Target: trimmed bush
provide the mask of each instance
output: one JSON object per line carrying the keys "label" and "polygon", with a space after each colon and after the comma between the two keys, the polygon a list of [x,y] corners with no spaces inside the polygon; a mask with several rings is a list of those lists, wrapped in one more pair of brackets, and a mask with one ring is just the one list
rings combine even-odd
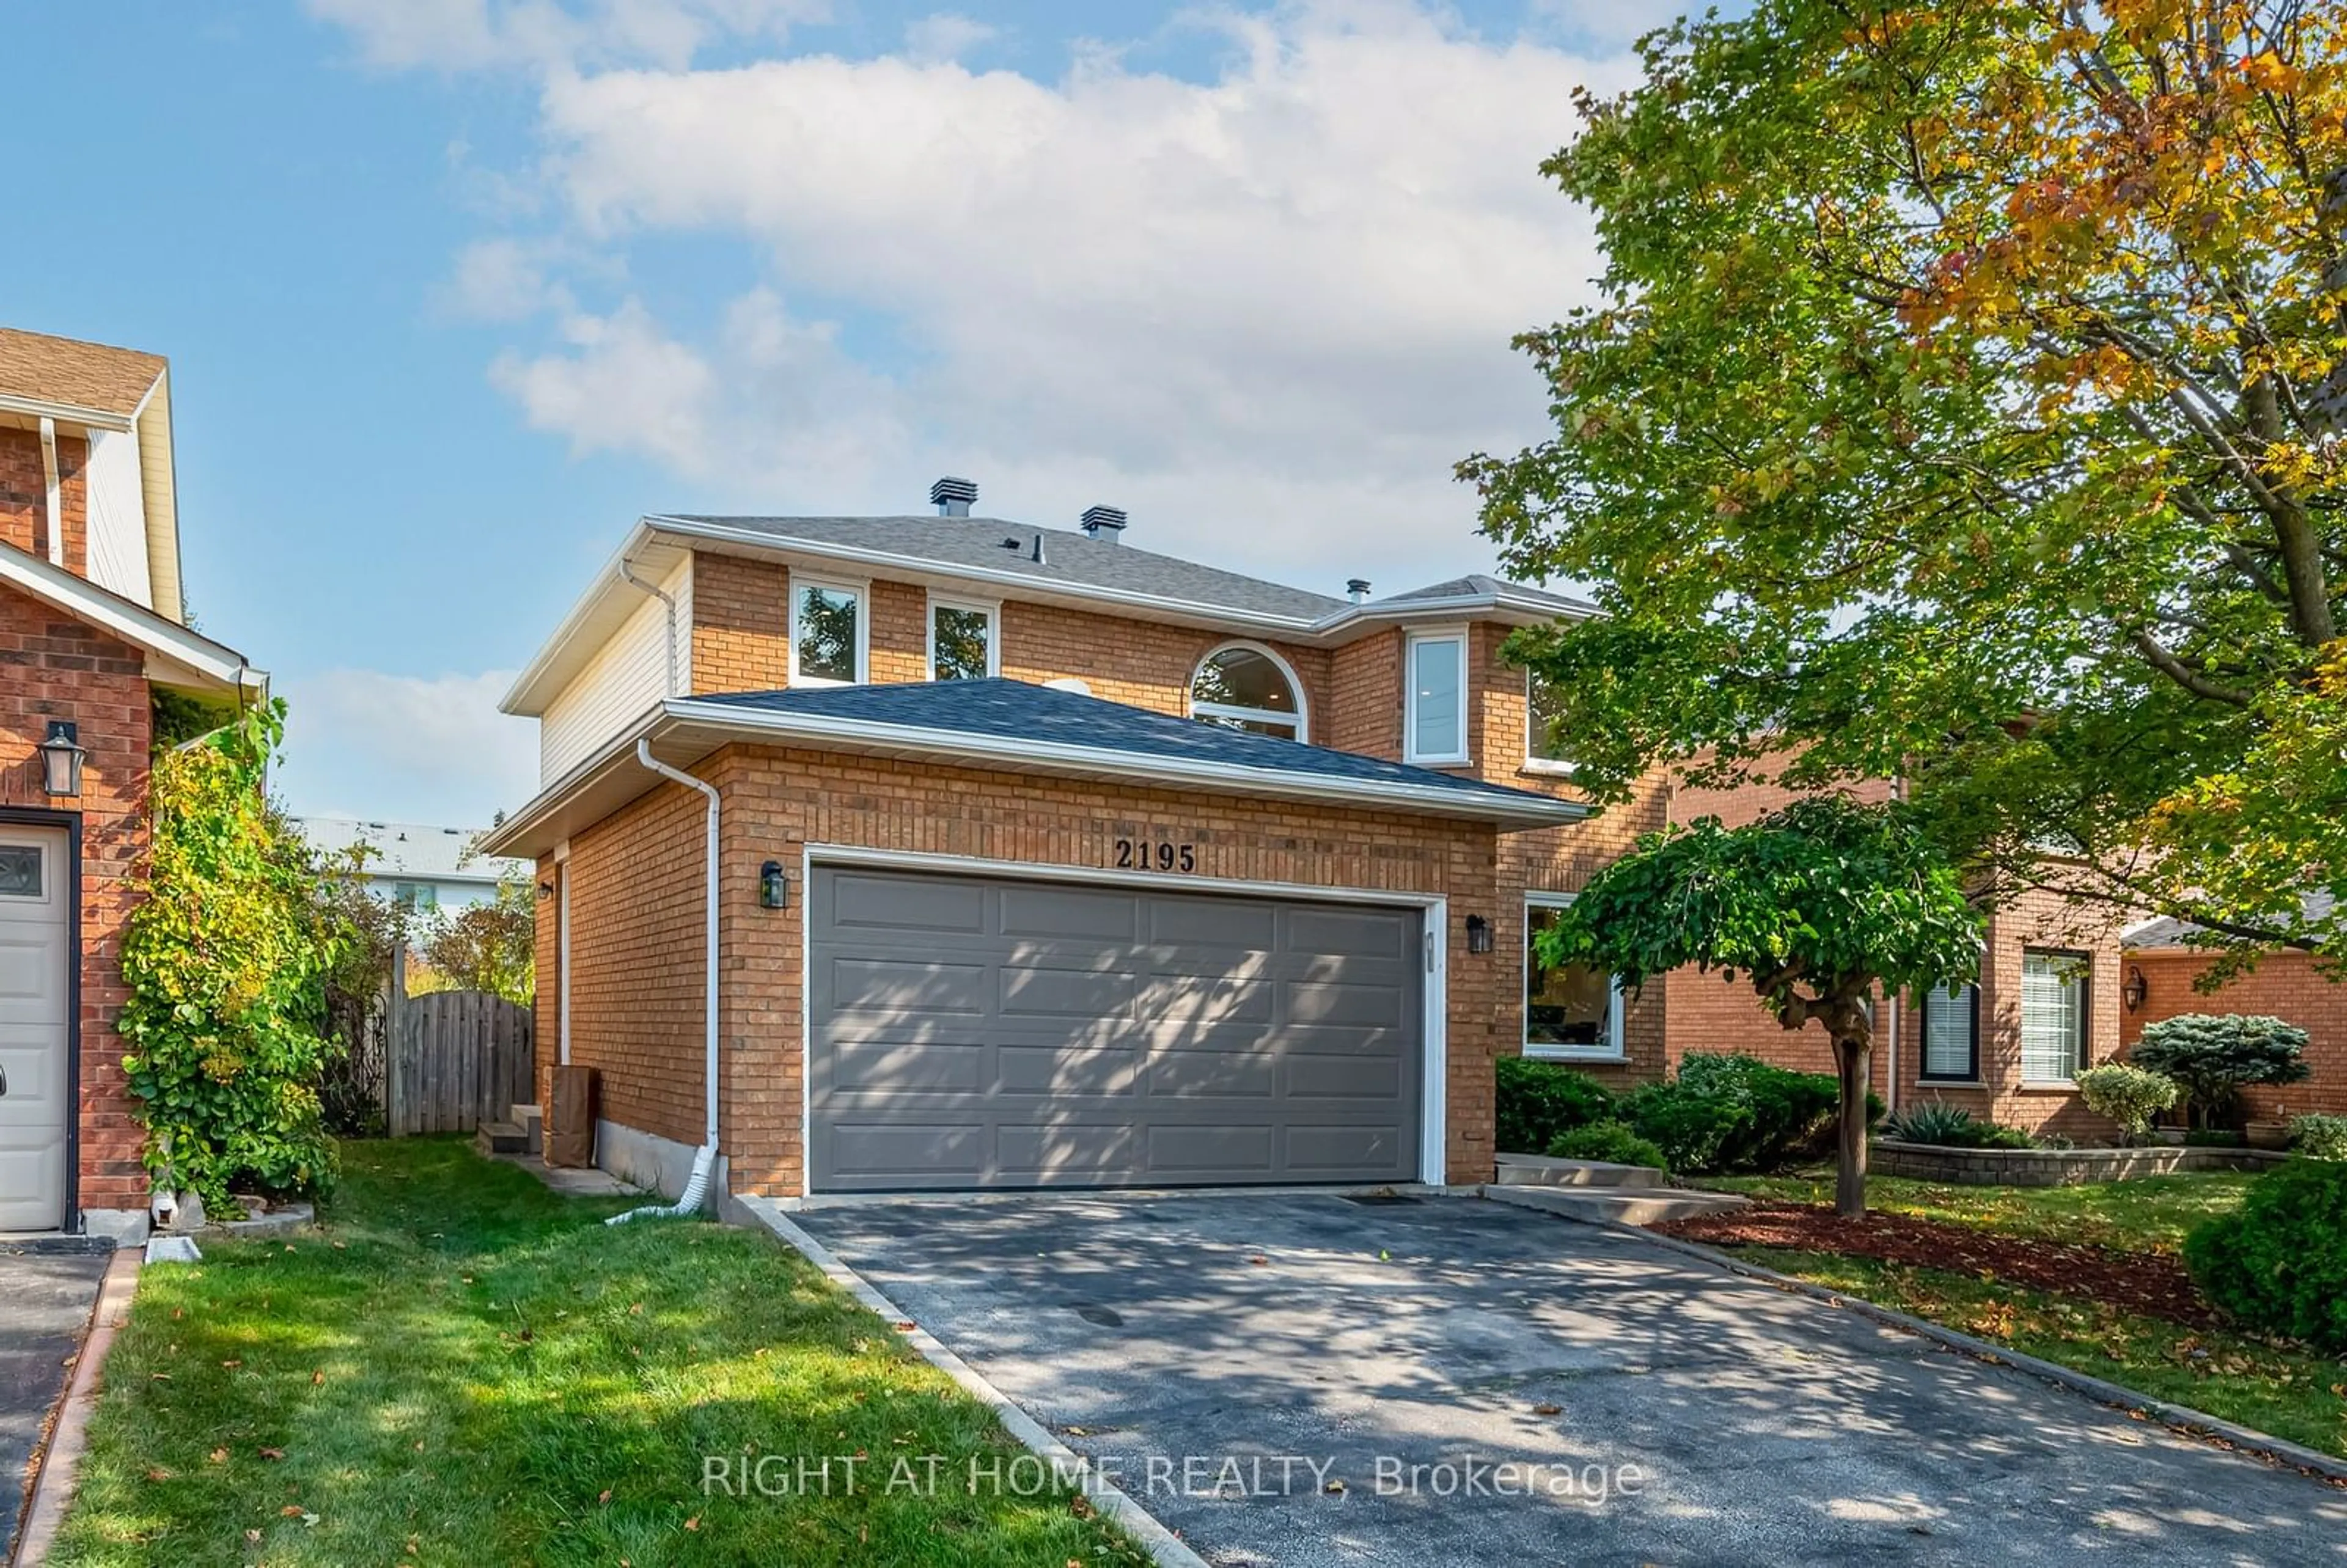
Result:
{"label": "trimmed bush", "polygon": [[2302,1054],[2309,1039],[2305,1030],[2271,1016],[2184,1014],[2147,1025],[2129,1056],[2133,1063],[2175,1080],[2188,1102],[2197,1125],[2213,1127],[2231,1116],[2244,1085],[2299,1082],[2311,1074]]}
{"label": "trimmed bush", "polygon": [[1501,1057],[1497,1061],[1495,1097],[1497,1152],[1532,1154],[1543,1151],[1562,1133],[1615,1116],[1614,1097],[1592,1077],[1554,1064],[1520,1057]]}
{"label": "trimmed bush", "polygon": [[2291,1159],[2252,1182],[2239,1211],[2207,1221],[2188,1236],[2183,1253],[2193,1276],[2210,1300],[2246,1327],[2304,1340],[2326,1351],[2347,1351],[2347,1163],[2316,1159]]}
{"label": "trimmed bush", "polygon": [[2179,1086],[2173,1079],[2147,1068],[2113,1061],[2088,1069],[2075,1075],[2084,1101],[2090,1110],[2120,1124],[2125,1143],[2138,1143],[2147,1134],[2152,1113],[2170,1108],[2178,1097]]}
{"label": "trimmed bush", "polygon": [[1641,1136],[1661,1148],[1670,1171],[1692,1173],[1719,1173],[1728,1169],[1728,1152],[1747,1138],[1753,1123],[1753,1110],[1747,1101],[1729,1095],[1671,1082],[1645,1085],[1621,1100],[1621,1116]]}
{"label": "trimmed bush", "polygon": [[2299,1154],[2325,1161],[2347,1161],[2347,1115],[2308,1114],[2295,1118],[2291,1124],[2291,1147]]}
{"label": "trimmed bush", "polygon": [[1620,1121],[1604,1121],[1576,1128],[1555,1138],[1546,1151],[1551,1157],[1669,1169],[1668,1158],[1664,1150]]}

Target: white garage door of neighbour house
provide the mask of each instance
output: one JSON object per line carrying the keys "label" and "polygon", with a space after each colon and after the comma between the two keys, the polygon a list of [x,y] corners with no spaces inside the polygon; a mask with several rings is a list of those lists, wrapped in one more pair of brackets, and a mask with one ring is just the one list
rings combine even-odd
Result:
{"label": "white garage door of neighbour house", "polygon": [[810,1186],[816,1192],[1409,1181],[1419,1174],[1423,968],[1420,910],[1175,890],[818,866],[811,880],[808,978]]}
{"label": "white garage door of neighbour house", "polygon": [[67,839],[64,831],[0,824],[0,1231],[53,1229],[64,1225],[68,1120],[73,1109],[68,1088],[71,967],[75,947],[68,927]]}

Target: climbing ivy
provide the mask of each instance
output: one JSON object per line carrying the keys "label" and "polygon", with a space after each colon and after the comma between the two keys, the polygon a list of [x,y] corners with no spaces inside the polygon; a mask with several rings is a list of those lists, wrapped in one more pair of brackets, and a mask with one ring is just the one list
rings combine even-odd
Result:
{"label": "climbing ivy", "polygon": [[123,942],[122,973],[130,995],[118,1018],[129,1088],[148,1134],[144,1161],[159,1187],[195,1189],[211,1207],[224,1206],[231,1185],[251,1184],[270,1193],[315,1190],[332,1183],[335,1149],[323,1124],[317,1085],[332,1045],[318,1030],[320,982],[343,938],[311,897],[317,878],[302,839],[266,800],[266,768],[283,733],[283,702],[272,701],[201,741],[155,757],[151,784],[152,845]]}

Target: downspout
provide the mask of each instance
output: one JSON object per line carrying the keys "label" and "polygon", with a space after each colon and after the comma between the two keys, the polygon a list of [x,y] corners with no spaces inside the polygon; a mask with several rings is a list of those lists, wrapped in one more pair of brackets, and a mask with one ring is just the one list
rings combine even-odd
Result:
{"label": "downspout", "polygon": [[651,752],[648,736],[638,738],[636,759],[646,768],[666,779],[702,792],[707,798],[706,891],[705,907],[705,1135],[684,1191],[675,1204],[643,1206],[611,1217],[604,1223],[617,1225],[639,1217],[679,1217],[695,1214],[702,1208],[719,1148],[719,941],[720,794],[713,785],[657,760]]}
{"label": "downspout", "polygon": [[634,576],[630,563],[623,558],[619,563],[620,576],[630,585],[660,600],[665,608],[665,682],[662,695],[671,697],[679,696],[677,675],[677,607],[673,597],[661,588]]}
{"label": "downspout", "polygon": [[61,568],[65,566],[62,512],[63,508],[59,463],[57,455],[56,425],[53,418],[44,416],[39,421],[39,437],[45,477],[46,546],[47,559],[52,565]]}
{"label": "downspout", "polygon": [[[1885,1119],[1897,1116],[1900,1102],[1900,1022],[1904,1009],[1897,991],[1886,992],[1885,999],[1887,1015],[1885,1035],[1887,1066],[1886,1071]],[[1903,799],[1903,774],[1894,773],[1891,782],[1891,794],[1893,801]]]}
{"label": "downspout", "polygon": [[569,1066],[571,1040],[570,1019],[570,955],[569,859],[567,854],[558,853],[556,866],[556,891],[558,934],[558,1064]]}

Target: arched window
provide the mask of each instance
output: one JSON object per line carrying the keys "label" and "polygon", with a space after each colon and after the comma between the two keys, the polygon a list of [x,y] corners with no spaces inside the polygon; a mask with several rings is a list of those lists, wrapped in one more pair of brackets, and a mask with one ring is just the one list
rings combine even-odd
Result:
{"label": "arched window", "polygon": [[1199,665],[1191,688],[1191,712],[1197,719],[1250,732],[1300,741],[1306,739],[1306,721],[1299,685],[1291,669],[1269,650],[1247,643],[1231,643],[1213,651]]}

